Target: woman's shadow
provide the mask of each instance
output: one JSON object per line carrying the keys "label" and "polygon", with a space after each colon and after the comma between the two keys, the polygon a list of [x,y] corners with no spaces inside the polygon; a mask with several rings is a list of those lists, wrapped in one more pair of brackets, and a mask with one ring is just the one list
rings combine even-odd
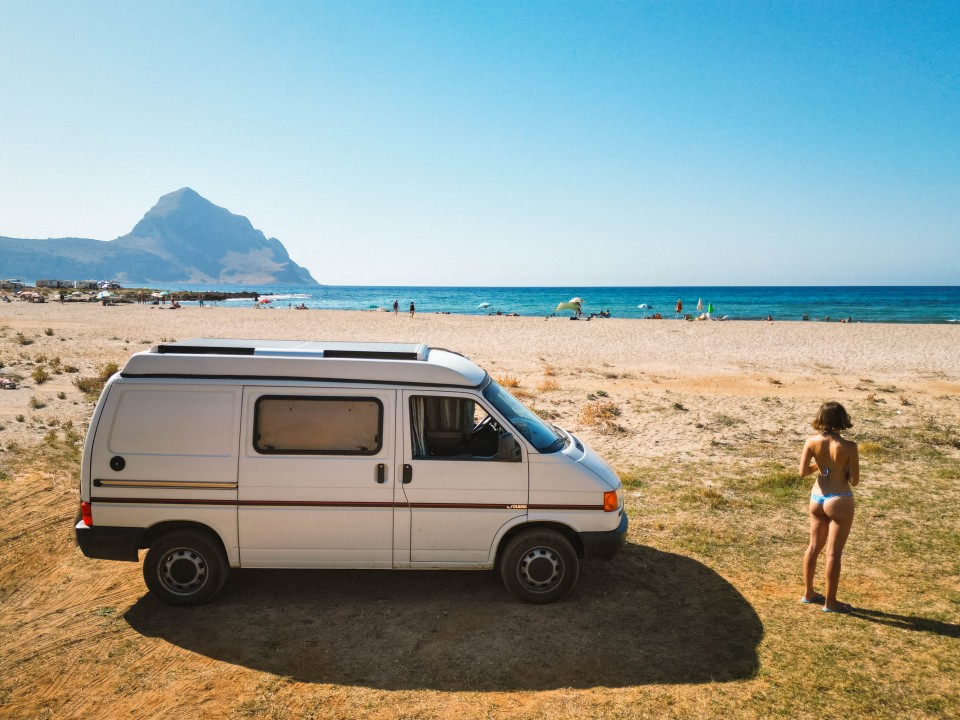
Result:
{"label": "woman's shadow", "polygon": [[758,668],[757,649],[763,626],[750,604],[724,579],[696,560],[630,544],[609,564],[584,563],[579,586],[562,602],[545,606],[522,605],[507,595],[494,572],[343,571],[233,571],[220,596],[212,604],[191,608],[170,608],[146,594],[123,616],[134,630],[209,657],[306,682],[362,685],[382,689],[424,689],[470,691],[555,689],[564,687],[625,686],[649,683],[701,683],[750,678]]}
{"label": "woman's shadow", "polygon": [[851,616],[900,629],[921,632],[953,638],[960,638],[960,625],[917,616],[894,614],[866,608],[854,607]]}

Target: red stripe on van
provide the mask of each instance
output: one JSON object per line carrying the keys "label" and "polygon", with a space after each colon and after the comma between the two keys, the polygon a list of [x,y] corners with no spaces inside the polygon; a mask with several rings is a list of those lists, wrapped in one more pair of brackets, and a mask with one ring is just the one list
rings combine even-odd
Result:
{"label": "red stripe on van", "polygon": [[[312,501],[230,500],[166,498],[123,497],[96,497],[91,502],[126,504],[154,504],[261,507],[383,507],[430,509],[506,509],[523,503],[410,503],[335,501]],[[548,504],[531,504],[526,507],[530,510],[566,510],[603,511],[604,507],[600,505]]]}

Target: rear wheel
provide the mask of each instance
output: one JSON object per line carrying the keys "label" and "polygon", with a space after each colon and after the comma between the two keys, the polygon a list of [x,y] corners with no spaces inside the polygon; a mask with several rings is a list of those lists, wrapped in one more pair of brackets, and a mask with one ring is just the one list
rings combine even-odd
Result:
{"label": "rear wheel", "polygon": [[229,569],[222,546],[217,540],[207,533],[194,530],[176,530],[162,536],[151,546],[144,561],[143,572],[145,582],[150,591],[164,603],[179,606],[202,604],[213,598],[223,586]]}
{"label": "rear wheel", "polygon": [[535,604],[545,604],[561,599],[575,586],[579,571],[579,563],[576,553],[568,540],[558,532],[545,528],[525,531],[510,540],[501,557],[500,569],[502,580],[509,591],[520,600]]}

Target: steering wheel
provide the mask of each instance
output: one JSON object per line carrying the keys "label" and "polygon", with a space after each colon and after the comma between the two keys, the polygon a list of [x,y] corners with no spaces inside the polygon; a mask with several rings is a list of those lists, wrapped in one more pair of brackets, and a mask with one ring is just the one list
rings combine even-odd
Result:
{"label": "steering wheel", "polygon": [[471,432],[471,435],[475,435],[487,428],[492,427],[493,419],[492,415],[488,415],[482,420],[476,424]]}

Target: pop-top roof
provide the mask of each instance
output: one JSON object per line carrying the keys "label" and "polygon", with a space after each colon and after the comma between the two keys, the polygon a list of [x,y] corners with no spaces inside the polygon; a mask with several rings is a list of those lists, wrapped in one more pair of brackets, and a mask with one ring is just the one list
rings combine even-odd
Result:
{"label": "pop-top roof", "polygon": [[161,354],[246,355],[281,357],[377,359],[384,360],[426,360],[430,349],[426,344],[325,342],[320,341],[218,339],[198,338],[184,341],[167,343],[156,346],[155,351]]}
{"label": "pop-top roof", "polygon": [[486,379],[486,373],[463,355],[440,349],[432,349],[425,344],[303,341],[198,338],[190,340],[160,344],[149,350],[132,355],[121,373],[125,378],[180,376],[211,379],[252,378],[287,380],[359,382],[477,387]]}

